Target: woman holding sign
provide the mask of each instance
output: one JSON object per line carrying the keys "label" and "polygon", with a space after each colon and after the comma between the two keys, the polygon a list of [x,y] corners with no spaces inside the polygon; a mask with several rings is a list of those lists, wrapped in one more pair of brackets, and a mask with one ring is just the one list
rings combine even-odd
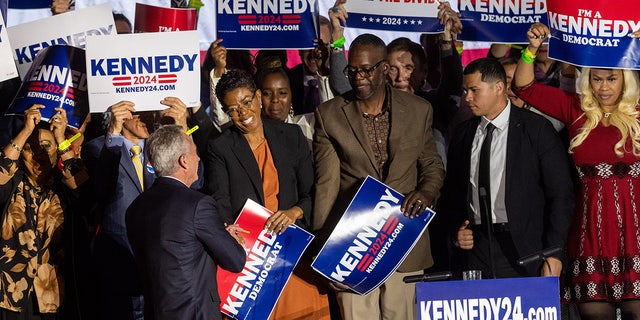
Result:
{"label": "woman holding sign", "polygon": [[[234,125],[223,132],[221,136],[210,141],[207,160],[208,166],[206,174],[207,190],[216,200],[221,215],[227,224],[232,224],[248,199],[255,201],[274,213],[267,220],[264,227],[271,232],[280,233],[284,232],[288,226],[294,223],[302,227],[307,227],[310,223],[310,213],[312,206],[310,192],[314,181],[312,163],[312,156],[305,137],[297,126],[269,119],[263,119],[261,115],[261,102],[262,94],[248,73],[238,70],[229,70],[220,79],[215,89],[215,93],[222,105],[224,111],[231,119]],[[287,283],[271,315],[271,319],[329,319],[329,309],[326,295],[320,295],[316,287],[296,275],[300,266],[298,266]]]}
{"label": "woman holding sign", "polygon": [[65,219],[78,203],[77,190],[89,177],[65,134],[67,123],[66,111],[61,108],[55,108],[59,112],[53,116],[49,123],[40,123],[42,105],[35,105],[25,111],[24,127],[2,151],[0,155],[0,198],[3,206],[1,247],[4,254],[0,257],[0,267],[3,272],[0,276],[1,308],[0,319],[42,319],[55,316],[60,307],[63,288],[61,281],[63,277],[60,267],[63,259],[63,225]]}
{"label": "woman holding sign", "polygon": [[529,44],[522,54],[514,78],[515,91],[521,98],[541,111],[564,122],[569,130],[571,140],[569,150],[572,155],[580,180],[576,211],[568,242],[568,275],[570,282],[563,296],[566,300],[578,302],[582,319],[615,319],[615,308],[618,303],[623,313],[636,319],[640,317],[640,224],[640,178],[640,127],[638,105],[640,98],[640,83],[634,70],[583,68],[578,80],[578,93],[571,93],[536,83],[534,79],[534,68],[532,63],[542,43],[549,34],[549,28],[537,22],[528,31]]}

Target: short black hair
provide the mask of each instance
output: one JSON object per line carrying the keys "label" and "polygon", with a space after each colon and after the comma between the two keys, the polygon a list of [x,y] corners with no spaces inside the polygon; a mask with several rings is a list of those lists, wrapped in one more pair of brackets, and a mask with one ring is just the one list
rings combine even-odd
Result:
{"label": "short black hair", "polygon": [[463,72],[463,75],[468,75],[472,74],[476,72],[480,72],[482,82],[489,82],[500,81],[506,84],[506,73],[503,66],[497,59],[491,58],[481,58],[473,61],[466,66]]}
{"label": "short black hair", "polygon": [[383,40],[372,34],[366,33],[360,35],[353,40],[349,48],[349,53],[355,48],[361,46],[371,46],[378,50],[381,54],[383,59],[386,60],[387,58],[386,45]]}
{"label": "short black hair", "polygon": [[243,70],[236,69],[232,69],[223,74],[216,86],[215,91],[216,96],[218,100],[219,100],[223,107],[226,107],[224,100],[225,95],[229,92],[236,89],[241,88],[245,88],[249,89],[253,93],[255,93],[257,89],[256,85],[251,75],[247,72]]}
{"label": "short black hair", "polygon": [[264,69],[257,73],[256,76],[256,83],[258,87],[258,88],[262,89],[264,88],[264,84],[263,83],[265,78],[269,75],[274,74],[279,74],[288,82],[290,87],[290,81],[288,75],[284,69],[282,68],[270,68],[268,69]]}

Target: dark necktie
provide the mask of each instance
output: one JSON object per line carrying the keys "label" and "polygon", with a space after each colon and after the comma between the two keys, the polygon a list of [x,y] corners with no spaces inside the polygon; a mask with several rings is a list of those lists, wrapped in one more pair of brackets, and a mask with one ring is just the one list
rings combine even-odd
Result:
{"label": "dark necktie", "polygon": [[479,201],[481,216],[481,224],[487,225],[492,223],[491,212],[491,200],[490,179],[491,178],[490,167],[492,133],[496,127],[489,122],[486,127],[485,137],[480,150],[479,169],[478,181]]}

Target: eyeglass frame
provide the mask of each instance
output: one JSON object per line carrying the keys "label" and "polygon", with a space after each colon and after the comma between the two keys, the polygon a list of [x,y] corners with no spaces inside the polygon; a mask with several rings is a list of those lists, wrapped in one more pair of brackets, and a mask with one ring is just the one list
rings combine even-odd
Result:
{"label": "eyeglass frame", "polygon": [[231,114],[235,114],[239,115],[239,110],[242,109],[247,110],[251,110],[252,112],[253,107],[253,103],[256,96],[257,90],[252,93],[253,94],[251,98],[243,101],[236,105],[227,106],[225,111],[224,111],[231,119],[235,116]]}
{"label": "eyeglass frame", "polygon": [[368,78],[372,77],[372,73],[384,62],[386,62],[386,59],[382,59],[371,67],[369,68],[349,68],[352,66],[347,65],[343,70],[344,75],[350,78],[353,76],[359,75],[363,77],[364,78]]}

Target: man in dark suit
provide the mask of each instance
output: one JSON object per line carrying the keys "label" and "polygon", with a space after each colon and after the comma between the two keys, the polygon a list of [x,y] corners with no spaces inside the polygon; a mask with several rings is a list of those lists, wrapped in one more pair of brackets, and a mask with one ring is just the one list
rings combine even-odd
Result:
{"label": "man in dark suit", "polygon": [[547,120],[531,112],[512,106],[507,98],[506,75],[500,63],[496,59],[484,58],[473,61],[465,68],[463,84],[465,99],[475,117],[461,124],[456,130],[448,151],[448,161],[447,172],[437,212],[448,219],[457,245],[466,257],[463,268],[482,270],[484,278],[548,275],[558,276],[562,268],[561,255],[546,258],[544,267],[541,261],[525,267],[518,266],[516,262],[519,258],[541,250],[555,247],[564,248],[574,203],[568,158],[560,138]]}
{"label": "man in dark suit", "polygon": [[[406,196],[401,206],[406,215],[415,216],[433,204],[438,195],[444,174],[442,162],[436,151],[431,125],[432,121],[432,109],[430,104],[420,97],[394,89],[385,82],[389,68],[387,60],[385,42],[371,34],[362,34],[352,42],[349,52],[347,71],[352,90],[321,105],[316,111],[316,121],[313,147],[317,180],[314,207],[313,227],[322,243],[332,231],[360,185],[366,176],[370,175]],[[349,291],[339,291],[337,295],[345,319],[412,319],[416,317],[415,290],[413,284],[404,284],[401,279],[407,275],[418,274],[433,264],[430,252],[428,232],[425,232],[395,273],[379,288],[364,297]]]}
{"label": "man in dark suit", "polygon": [[[127,101],[121,101],[110,107],[110,121],[107,135],[92,140],[83,147],[82,153],[90,173],[91,184],[97,205],[99,225],[94,244],[94,253],[98,283],[98,291],[99,319],[143,319],[143,303],[140,281],[136,271],[135,264],[127,236],[125,224],[125,214],[128,207],[133,200],[154,182],[155,177],[153,167],[149,164],[145,150],[145,140],[149,135],[148,125],[152,126],[152,112],[136,113],[134,103]],[[162,111],[162,115],[172,119],[186,129],[188,112],[186,107],[180,99],[173,97],[168,97],[162,100],[169,108]],[[207,124],[200,121],[206,114],[199,109],[198,116],[191,117],[206,132]],[[134,163],[133,152],[134,145],[139,148],[139,158]]]}
{"label": "man in dark suit", "polygon": [[145,298],[145,318],[150,319],[220,319],[219,307],[220,303],[216,281],[216,265],[232,272],[239,272],[243,269],[246,259],[244,248],[239,244],[242,240],[234,226],[225,228],[211,197],[189,188],[198,178],[199,159],[195,145],[180,126],[168,125],[160,128],[147,139],[148,155],[158,177],[150,188],[134,200],[127,211],[126,222],[129,239],[139,271],[143,278]]}

